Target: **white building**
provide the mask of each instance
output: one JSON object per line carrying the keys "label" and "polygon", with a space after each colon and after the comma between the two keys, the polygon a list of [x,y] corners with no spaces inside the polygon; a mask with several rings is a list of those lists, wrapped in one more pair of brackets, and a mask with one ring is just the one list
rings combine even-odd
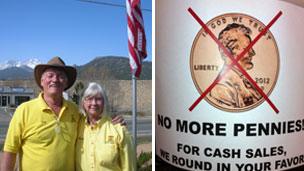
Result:
{"label": "white building", "polygon": [[13,106],[17,106],[24,102],[29,100],[33,98],[34,96],[34,90],[30,88],[20,87],[1,86],[0,87],[0,107]]}

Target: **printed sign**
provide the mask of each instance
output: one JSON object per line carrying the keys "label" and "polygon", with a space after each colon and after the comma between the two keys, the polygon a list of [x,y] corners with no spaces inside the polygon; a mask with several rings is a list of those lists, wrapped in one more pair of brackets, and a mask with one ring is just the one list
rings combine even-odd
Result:
{"label": "printed sign", "polygon": [[271,0],[267,1],[259,0],[254,1],[246,0],[181,1],[169,0],[164,1],[158,0],[155,7],[155,20],[156,24],[155,37],[155,102],[156,154],[164,161],[176,167],[188,170],[227,171],[268,171],[300,169],[304,167],[304,151],[303,147],[304,131],[304,77],[302,76],[304,60],[303,54],[304,34],[302,30],[304,26],[300,19],[304,14],[304,9],[295,5],[281,1]]}

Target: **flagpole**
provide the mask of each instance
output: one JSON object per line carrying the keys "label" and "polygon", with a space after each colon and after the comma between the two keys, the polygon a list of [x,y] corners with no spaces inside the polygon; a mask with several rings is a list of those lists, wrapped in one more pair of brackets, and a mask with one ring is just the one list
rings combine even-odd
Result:
{"label": "flagpole", "polygon": [[130,64],[132,75],[132,85],[133,83],[132,90],[132,130],[134,145],[135,159],[135,170],[137,170],[137,161],[136,163],[137,157],[137,113],[136,84],[137,78],[139,78],[142,66],[142,60],[147,56],[146,47],[146,39],[144,29],[142,13],[140,7],[140,0],[126,0],[128,27],[128,43]]}
{"label": "flagpole", "polygon": [[[135,159],[137,159],[137,101],[136,94],[137,94],[136,90],[137,86],[136,87],[137,79],[136,77],[133,73],[132,75],[132,132],[134,139],[134,147],[135,155]],[[135,169],[137,169],[136,166],[135,164]],[[137,165],[137,162],[136,163]]]}

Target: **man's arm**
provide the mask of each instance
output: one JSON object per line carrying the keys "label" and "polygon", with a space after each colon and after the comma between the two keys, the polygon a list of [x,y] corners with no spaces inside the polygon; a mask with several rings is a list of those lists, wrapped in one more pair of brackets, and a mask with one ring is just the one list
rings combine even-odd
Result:
{"label": "man's arm", "polygon": [[14,153],[8,152],[4,152],[2,156],[0,168],[1,171],[13,171],[15,166],[16,158],[16,154]]}
{"label": "man's arm", "polygon": [[13,171],[15,167],[16,159],[16,157],[21,148],[22,136],[24,128],[23,123],[23,118],[24,108],[21,104],[16,110],[10,122],[5,141],[3,149],[3,153],[0,165],[0,171]]}

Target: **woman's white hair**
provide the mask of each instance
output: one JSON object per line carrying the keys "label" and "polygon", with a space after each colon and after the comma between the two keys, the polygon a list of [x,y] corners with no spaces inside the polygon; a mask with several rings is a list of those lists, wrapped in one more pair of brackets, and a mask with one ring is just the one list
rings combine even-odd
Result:
{"label": "woman's white hair", "polygon": [[85,90],[81,99],[81,103],[80,108],[81,112],[85,115],[87,115],[85,110],[83,106],[84,100],[89,97],[92,97],[100,94],[103,99],[103,103],[104,105],[102,114],[105,115],[109,115],[108,106],[108,102],[106,94],[104,90],[98,83],[94,82],[90,82],[88,86]]}

